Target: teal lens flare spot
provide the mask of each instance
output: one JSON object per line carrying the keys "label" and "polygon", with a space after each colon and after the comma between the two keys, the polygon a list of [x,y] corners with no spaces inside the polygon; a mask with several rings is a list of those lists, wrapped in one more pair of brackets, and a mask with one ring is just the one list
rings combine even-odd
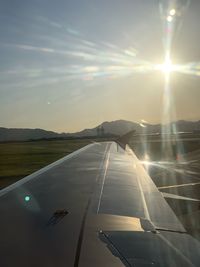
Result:
{"label": "teal lens flare spot", "polygon": [[25,196],[25,200],[26,202],[30,201],[30,196]]}

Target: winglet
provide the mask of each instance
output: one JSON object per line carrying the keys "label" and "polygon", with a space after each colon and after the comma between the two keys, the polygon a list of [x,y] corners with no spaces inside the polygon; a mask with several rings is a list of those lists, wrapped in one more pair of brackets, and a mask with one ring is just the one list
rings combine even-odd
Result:
{"label": "winglet", "polygon": [[116,141],[116,143],[120,145],[123,149],[125,149],[127,144],[128,144],[131,138],[136,131],[134,130],[132,130],[127,133],[119,137]]}

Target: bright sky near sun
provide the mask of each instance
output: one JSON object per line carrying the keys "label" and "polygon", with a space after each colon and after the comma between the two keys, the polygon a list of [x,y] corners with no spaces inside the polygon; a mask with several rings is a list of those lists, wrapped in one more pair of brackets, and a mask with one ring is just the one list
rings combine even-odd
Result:
{"label": "bright sky near sun", "polygon": [[[199,43],[200,39],[199,24],[200,1],[179,0],[175,1],[107,0],[36,0],[32,1],[22,0],[0,0],[0,115],[0,127],[40,128],[62,132],[72,132],[96,126],[104,121],[123,119],[139,122],[143,119],[149,123],[159,123],[163,121],[163,110],[166,100],[166,75],[170,76],[170,84],[167,85],[173,105],[173,113],[170,120],[186,119],[191,120],[200,119],[200,111],[199,107],[200,99],[200,56]],[[170,112],[171,106],[164,110]]]}

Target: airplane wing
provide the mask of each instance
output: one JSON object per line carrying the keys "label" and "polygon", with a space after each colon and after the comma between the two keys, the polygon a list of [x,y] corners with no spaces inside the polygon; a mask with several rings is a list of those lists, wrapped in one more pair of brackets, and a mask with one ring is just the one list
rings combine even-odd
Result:
{"label": "airplane wing", "polygon": [[199,266],[200,260],[200,243],[188,234],[150,178],[133,152],[128,146],[124,149],[115,142],[104,142],[91,144],[36,172],[28,176],[16,183],[0,191],[0,210],[1,214],[0,227],[0,266],[4,267],[17,266],[24,267],[31,266],[76,266],[84,267],[89,266],[105,267],[116,266],[131,266],[142,267],[153,266],[157,267],[192,266]]}

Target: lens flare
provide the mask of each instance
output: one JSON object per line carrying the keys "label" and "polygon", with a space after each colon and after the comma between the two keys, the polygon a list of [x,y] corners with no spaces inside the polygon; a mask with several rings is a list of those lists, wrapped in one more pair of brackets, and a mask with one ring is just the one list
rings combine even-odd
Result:
{"label": "lens flare", "polygon": [[169,73],[173,71],[173,66],[171,62],[171,60],[168,60],[164,62],[164,63],[157,66],[158,70],[160,70],[165,73]]}
{"label": "lens flare", "polygon": [[30,196],[26,195],[28,196],[24,196],[26,197],[24,198],[26,202],[29,202],[30,200]]}
{"label": "lens flare", "polygon": [[167,20],[168,22],[172,22],[173,18],[172,16],[167,16]]}
{"label": "lens flare", "polygon": [[169,52],[167,52],[166,55],[164,63],[155,65],[155,69],[163,72],[164,74],[169,75],[169,73],[176,71],[177,71],[181,68],[178,65],[172,64],[171,57],[170,59]]}
{"label": "lens flare", "polygon": [[176,10],[175,9],[171,9],[169,13],[172,17],[173,16],[176,14]]}

